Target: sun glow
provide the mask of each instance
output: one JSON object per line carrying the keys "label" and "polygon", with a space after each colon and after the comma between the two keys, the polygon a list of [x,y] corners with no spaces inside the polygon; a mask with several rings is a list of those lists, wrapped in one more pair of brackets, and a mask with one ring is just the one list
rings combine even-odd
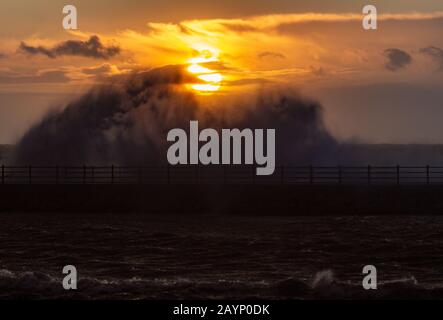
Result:
{"label": "sun glow", "polygon": [[220,89],[220,85],[204,84],[196,84],[192,85],[192,87],[193,89],[201,92],[214,92],[219,90]]}
{"label": "sun glow", "polygon": [[192,89],[202,93],[208,93],[217,91],[221,88],[221,84],[223,80],[222,74],[215,70],[213,70],[199,64],[202,64],[219,61],[219,52],[217,49],[205,47],[207,48],[203,48],[197,49],[198,55],[188,60],[188,62],[190,65],[187,69],[190,73],[194,74],[203,83],[189,84]]}
{"label": "sun glow", "polygon": [[213,73],[211,74],[207,74],[199,75],[198,78],[204,81],[212,83],[219,83],[221,82],[223,78],[221,74],[219,73]]}
{"label": "sun glow", "polygon": [[192,65],[188,67],[188,71],[195,74],[208,74],[212,72],[214,72],[213,71],[207,68],[201,66],[197,64],[192,64]]}

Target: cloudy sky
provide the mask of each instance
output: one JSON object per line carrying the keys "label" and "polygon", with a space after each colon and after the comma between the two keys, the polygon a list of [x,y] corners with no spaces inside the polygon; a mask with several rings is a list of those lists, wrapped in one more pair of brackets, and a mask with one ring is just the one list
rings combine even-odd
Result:
{"label": "cloudy sky", "polygon": [[[0,143],[14,143],[26,129],[46,113],[96,84],[105,83],[116,76],[171,64],[186,64],[209,83],[210,92],[203,92],[205,88],[188,85],[190,89],[211,99],[238,94],[266,86],[284,86],[323,103],[326,125],[338,139],[380,143],[443,143],[443,131],[440,124],[443,114],[443,6],[442,0],[414,1],[350,1],[318,0],[304,1],[282,0],[253,0],[213,2],[200,0],[186,1],[173,0],[155,1],[118,0],[70,1],[78,10],[78,30],[68,32],[62,28],[62,9],[66,2],[57,0],[2,0],[0,14]],[[362,7],[367,4],[376,4],[379,14],[378,30],[367,31],[362,28]]]}

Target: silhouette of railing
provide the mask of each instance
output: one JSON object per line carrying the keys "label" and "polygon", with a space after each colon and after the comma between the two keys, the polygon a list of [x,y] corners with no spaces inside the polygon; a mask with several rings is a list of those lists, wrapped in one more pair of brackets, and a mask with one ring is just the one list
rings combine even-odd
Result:
{"label": "silhouette of railing", "polygon": [[443,167],[403,167],[399,166],[383,167],[370,166],[362,167],[339,166],[331,167],[297,166],[280,166],[276,168],[274,174],[270,176],[256,176],[256,167],[234,166],[179,166],[147,167],[101,166],[54,166],[50,167],[32,166],[1,166],[1,179],[0,184],[6,185],[17,184],[151,184],[261,184],[288,185],[428,185],[443,184]]}

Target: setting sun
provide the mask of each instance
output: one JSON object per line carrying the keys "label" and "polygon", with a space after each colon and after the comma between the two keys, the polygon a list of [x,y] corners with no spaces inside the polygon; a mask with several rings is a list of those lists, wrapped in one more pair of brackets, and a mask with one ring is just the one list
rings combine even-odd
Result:
{"label": "setting sun", "polygon": [[191,88],[199,92],[205,93],[218,91],[221,87],[221,83],[223,79],[222,74],[215,70],[213,70],[201,65],[202,64],[219,61],[219,53],[217,49],[211,48],[205,48],[198,51],[198,55],[188,60],[188,62],[190,65],[187,70],[191,73],[197,76],[198,79],[202,80],[202,83],[194,84],[190,84]]}

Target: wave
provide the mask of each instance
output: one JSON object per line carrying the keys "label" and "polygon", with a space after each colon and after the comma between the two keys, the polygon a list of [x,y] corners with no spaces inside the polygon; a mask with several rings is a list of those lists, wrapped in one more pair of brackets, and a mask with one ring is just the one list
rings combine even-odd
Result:
{"label": "wave", "polygon": [[413,277],[401,278],[395,280],[380,282],[377,290],[363,290],[361,283],[339,280],[332,270],[322,270],[314,274],[311,282],[289,277],[279,281],[264,281],[208,279],[174,278],[161,278],[145,279],[139,278],[117,279],[102,279],[91,277],[81,277],[78,283],[78,290],[67,291],[62,288],[62,277],[55,277],[45,273],[29,271],[23,272],[14,272],[3,268],[0,272],[0,299],[154,299],[269,299],[273,300],[286,299],[325,299],[329,300],[342,299],[443,299],[443,288],[423,286]]}
{"label": "wave", "polygon": [[341,299],[372,299],[379,300],[384,299],[388,300],[405,299],[443,299],[443,288],[436,286],[421,285],[414,276],[400,278],[387,281],[379,281],[377,290],[364,290],[361,282],[343,281],[337,278],[333,270],[328,269],[317,272],[314,276],[311,284],[295,279],[291,278],[278,282],[276,285],[279,297],[289,299],[293,298],[306,299],[326,299],[330,300]]}

